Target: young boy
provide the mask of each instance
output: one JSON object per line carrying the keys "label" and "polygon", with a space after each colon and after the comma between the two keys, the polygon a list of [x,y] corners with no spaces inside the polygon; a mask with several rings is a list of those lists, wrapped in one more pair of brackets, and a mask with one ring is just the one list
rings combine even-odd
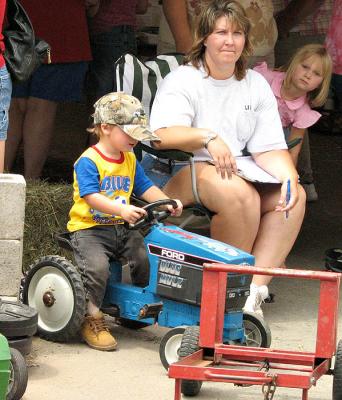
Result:
{"label": "young boy", "polygon": [[[82,337],[90,347],[105,351],[114,350],[117,345],[115,338],[111,335],[100,308],[104,297],[106,284],[109,274],[109,259],[125,259],[129,265],[133,284],[144,287],[149,283],[149,266],[142,235],[137,231],[129,231],[123,226],[124,220],[132,224],[147,213],[144,209],[130,205],[130,197],[132,193],[148,202],[169,198],[148,179],[132,151],[133,147],[141,140],[155,141],[160,139],[150,131],[147,125],[147,120],[140,102],[135,97],[122,93],[110,93],[100,98],[95,104],[94,123],[94,131],[99,140],[97,144],[87,149],[74,164],[74,204],[71,209],[67,228],[70,232],[76,261],[81,271],[87,298],[87,314],[81,330]],[[171,206],[167,206],[173,216],[179,216],[182,211],[182,203],[176,200],[178,206],[175,210]]]}

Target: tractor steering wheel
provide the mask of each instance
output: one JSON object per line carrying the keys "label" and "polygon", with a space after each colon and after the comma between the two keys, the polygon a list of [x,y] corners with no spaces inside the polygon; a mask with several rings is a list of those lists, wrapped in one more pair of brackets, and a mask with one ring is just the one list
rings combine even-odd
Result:
{"label": "tractor steering wheel", "polygon": [[124,225],[131,230],[137,230],[161,221],[167,218],[171,213],[169,210],[159,211],[154,210],[161,206],[167,205],[171,205],[173,208],[177,208],[177,201],[170,199],[162,199],[164,200],[159,200],[149,204],[141,208],[146,210],[147,214],[142,217],[133,224],[128,224],[126,221]]}

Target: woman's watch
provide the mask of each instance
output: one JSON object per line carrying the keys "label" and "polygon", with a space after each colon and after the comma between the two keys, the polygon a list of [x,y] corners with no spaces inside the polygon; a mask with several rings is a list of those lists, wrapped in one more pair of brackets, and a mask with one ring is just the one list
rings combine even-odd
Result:
{"label": "woman's watch", "polygon": [[209,142],[216,139],[218,135],[218,134],[212,131],[209,131],[205,137],[204,140],[204,148],[207,149],[208,147]]}

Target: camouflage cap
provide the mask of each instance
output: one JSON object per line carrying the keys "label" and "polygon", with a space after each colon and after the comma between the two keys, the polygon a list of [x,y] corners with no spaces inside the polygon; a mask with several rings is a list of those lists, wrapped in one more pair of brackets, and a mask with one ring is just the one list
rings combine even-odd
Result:
{"label": "camouflage cap", "polygon": [[147,140],[152,141],[160,141],[159,137],[154,134],[150,129],[147,123],[147,117],[139,100],[133,96],[120,92],[113,92],[105,95],[98,100],[94,105],[95,111],[93,116],[95,124],[105,123],[117,125],[127,134],[131,137],[139,141]]}

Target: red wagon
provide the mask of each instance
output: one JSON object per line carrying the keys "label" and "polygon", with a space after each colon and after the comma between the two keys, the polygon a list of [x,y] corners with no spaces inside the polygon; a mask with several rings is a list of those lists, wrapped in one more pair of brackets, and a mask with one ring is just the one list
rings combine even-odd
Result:
{"label": "red wagon", "polygon": [[[181,392],[186,395],[195,396],[200,390],[203,381],[232,383],[236,385],[262,385],[264,400],[271,400],[277,387],[297,388],[302,390],[302,400],[308,400],[308,394],[309,390],[323,374],[334,374],[332,400],[342,400],[342,341],[340,341],[336,350],[336,340],[340,274],[331,272],[324,272],[282,269],[269,269],[254,267],[218,264],[207,264],[204,269],[203,275],[200,326],[187,328],[184,334],[180,350],[181,360],[169,366],[169,377],[175,379],[175,391],[174,400],[181,400]],[[306,352],[228,345],[222,343],[223,320],[228,272],[233,273],[254,274],[301,279],[320,280],[320,293],[318,315],[316,345],[315,352]],[[336,351],[334,371],[331,369],[332,361]]]}

